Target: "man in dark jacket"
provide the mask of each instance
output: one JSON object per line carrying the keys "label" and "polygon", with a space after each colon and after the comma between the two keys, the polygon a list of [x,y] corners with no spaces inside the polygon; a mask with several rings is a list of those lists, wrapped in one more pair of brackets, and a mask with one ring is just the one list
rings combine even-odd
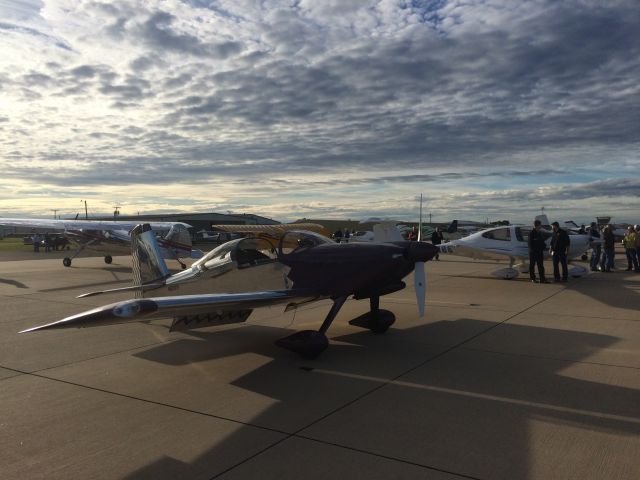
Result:
{"label": "man in dark jacket", "polygon": [[529,235],[528,241],[529,253],[529,273],[532,282],[537,282],[535,272],[535,266],[537,265],[540,283],[548,283],[545,277],[544,262],[544,252],[546,248],[546,244],[541,232],[541,220],[535,220],[533,228]]}
{"label": "man in dark jacket", "polygon": [[[591,271],[597,271],[601,255],[601,244],[597,243],[592,246],[592,251],[590,261],[590,267]],[[600,240],[600,232],[598,231],[598,227],[596,223],[592,222],[589,230],[590,238]]]}
{"label": "man in dark jacket", "polygon": [[[436,246],[441,244],[443,241],[444,237],[442,231],[440,227],[437,227],[435,231],[432,234],[431,239],[431,243]],[[439,254],[437,254],[436,253],[435,260],[439,260]]]}
{"label": "man in dark jacket", "polygon": [[615,237],[613,231],[613,226],[609,223],[605,228],[603,232],[603,254],[601,262],[601,271],[611,272],[614,267],[615,243]]}
{"label": "man in dark jacket", "polygon": [[[570,244],[569,236],[566,231],[560,228],[558,222],[553,222],[552,225],[553,233],[550,246],[554,271],[554,278],[556,282],[563,281],[561,282],[566,282],[568,278],[568,272],[567,257]],[[562,279],[560,278],[559,265],[562,265]]]}

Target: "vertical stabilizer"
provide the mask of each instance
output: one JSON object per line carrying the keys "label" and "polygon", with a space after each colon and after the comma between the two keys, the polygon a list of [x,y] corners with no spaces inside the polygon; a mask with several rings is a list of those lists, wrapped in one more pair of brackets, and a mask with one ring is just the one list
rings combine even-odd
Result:
{"label": "vertical stabilizer", "polygon": [[175,223],[177,224],[172,225],[164,240],[173,244],[178,248],[186,250],[190,250],[192,246],[192,242],[190,233],[184,225],[179,223]]}
{"label": "vertical stabilizer", "polygon": [[396,225],[397,222],[393,221],[385,221],[378,224],[374,225],[373,229],[374,235],[374,240],[377,242],[384,242],[405,241]]}
{"label": "vertical stabilizer", "polygon": [[142,284],[153,282],[170,276],[170,273],[162,256],[154,233],[149,224],[139,224],[131,231],[132,247],[133,269],[133,279],[134,285],[140,287],[136,292],[136,297],[143,297]]}
{"label": "vertical stabilizer", "polygon": [[549,220],[546,214],[540,214],[542,215],[537,215],[535,218],[535,220],[540,220],[543,228],[550,229],[551,227],[550,221]]}

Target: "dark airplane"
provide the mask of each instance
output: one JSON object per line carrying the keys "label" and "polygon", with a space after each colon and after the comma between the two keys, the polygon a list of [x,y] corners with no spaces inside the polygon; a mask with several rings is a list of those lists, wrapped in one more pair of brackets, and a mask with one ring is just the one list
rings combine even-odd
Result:
{"label": "dark airplane", "polygon": [[188,269],[171,276],[163,259],[155,236],[148,225],[139,225],[131,232],[134,267],[134,286],[86,294],[91,295],[117,291],[133,291],[138,298],[96,308],[49,324],[28,329],[23,332],[51,328],[80,327],[173,317],[172,330],[183,330],[246,321],[253,309],[278,304],[286,304],[286,311],[316,300],[331,299],[334,303],[318,331],[304,330],[278,340],[276,344],[308,358],[314,358],[329,346],[325,333],[348,298],[369,299],[370,311],[349,323],[383,334],[395,321],[394,313],[379,308],[379,297],[405,288],[404,278],[415,269],[415,285],[420,316],[424,313],[425,287],[424,263],[434,257],[439,250],[433,245],[421,242],[361,243],[338,244],[323,236],[309,231],[289,231],[283,234],[277,245],[267,238],[246,238],[234,240],[219,246],[194,263]]}

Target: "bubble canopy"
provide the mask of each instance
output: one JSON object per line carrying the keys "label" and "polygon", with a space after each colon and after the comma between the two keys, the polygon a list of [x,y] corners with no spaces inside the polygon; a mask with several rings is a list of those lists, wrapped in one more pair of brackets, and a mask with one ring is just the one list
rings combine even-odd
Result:
{"label": "bubble canopy", "polygon": [[327,238],[317,233],[309,231],[292,230],[285,233],[280,240],[278,250],[278,255],[286,255],[298,253],[313,247],[326,244],[334,244],[334,242]]}

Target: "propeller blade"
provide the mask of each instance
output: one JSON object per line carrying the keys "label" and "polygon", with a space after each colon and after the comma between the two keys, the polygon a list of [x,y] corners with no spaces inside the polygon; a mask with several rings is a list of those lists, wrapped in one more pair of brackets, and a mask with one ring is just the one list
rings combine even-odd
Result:
{"label": "propeller blade", "polygon": [[426,294],[425,266],[425,262],[415,262],[414,273],[414,284],[416,293],[416,297],[419,313],[420,318],[424,317]]}
{"label": "propeller blade", "polygon": [[422,241],[422,209],[423,197],[421,193],[420,198],[420,210],[419,223],[417,240],[418,242]]}

